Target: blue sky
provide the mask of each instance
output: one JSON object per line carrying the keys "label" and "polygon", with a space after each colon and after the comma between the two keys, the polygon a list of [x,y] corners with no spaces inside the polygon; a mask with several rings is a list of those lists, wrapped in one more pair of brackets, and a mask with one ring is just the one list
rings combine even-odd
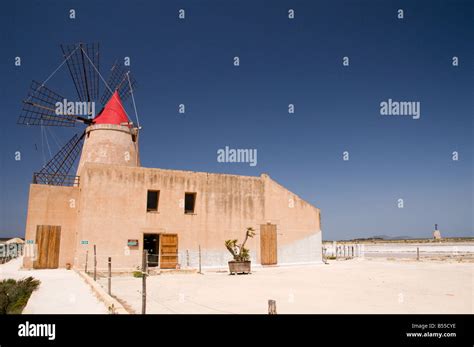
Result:
{"label": "blue sky", "polygon": [[[260,176],[264,172],[289,189],[322,210],[324,239],[343,239],[378,235],[430,237],[435,223],[439,224],[443,236],[473,236],[473,126],[474,2],[468,1],[203,1],[12,1],[2,5],[0,26],[2,31],[1,70],[3,86],[0,94],[2,109],[0,204],[0,236],[24,235],[28,192],[32,174],[43,165],[40,128],[17,126],[16,122],[31,79],[42,81],[62,62],[59,43],[101,42],[101,70],[104,75],[115,60],[130,56],[132,72],[139,81],[135,96],[142,128],[140,143],[142,166]],[[421,118],[417,120],[404,116],[380,116],[380,101],[392,100],[421,102]],[[217,163],[217,150],[225,147],[258,149],[258,163],[254,168],[245,163]],[[67,70],[64,66],[46,85],[71,99],[76,96]],[[50,129],[49,140],[53,154],[58,149],[54,139],[64,142],[80,129]],[[186,12],[186,20],[178,20],[178,11],[182,7]],[[295,20],[289,20],[286,13],[291,8],[295,10]],[[351,59],[348,68],[341,65],[344,55]],[[186,104],[185,115],[178,113],[178,104]],[[70,8],[76,9],[76,20],[68,18]],[[21,67],[13,66],[16,55],[22,58]],[[404,9],[404,20],[397,19],[397,9]],[[452,56],[459,56],[459,66],[452,67]],[[233,56],[240,57],[240,67],[233,66]],[[459,161],[452,161],[452,151],[459,151]],[[289,103],[295,104],[295,114],[288,114]],[[14,161],[15,151],[21,151],[22,160]],[[349,151],[350,160],[342,161],[343,151]],[[404,199],[404,209],[398,208],[397,201]],[[126,107],[133,114],[128,101]]]}

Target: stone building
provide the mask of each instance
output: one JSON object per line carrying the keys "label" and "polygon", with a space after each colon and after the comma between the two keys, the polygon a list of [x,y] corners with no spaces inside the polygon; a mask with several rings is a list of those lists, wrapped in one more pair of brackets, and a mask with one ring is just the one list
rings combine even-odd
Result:
{"label": "stone building", "polygon": [[140,267],[143,251],[147,249],[149,265],[164,268],[197,268],[200,260],[203,268],[223,268],[231,258],[223,243],[228,239],[243,239],[247,227],[253,227],[257,235],[247,243],[254,265],[319,263],[322,259],[320,210],[283,187],[265,173],[258,177],[140,167],[137,133],[129,124],[118,97],[116,102],[112,99],[86,130],[84,144],[77,170],[78,182],[70,187],[39,184],[30,184],[25,240],[28,244],[35,247],[34,257],[25,257],[24,266],[28,268],[84,267],[87,259],[89,269],[92,265],[95,244],[99,269],[106,269],[108,256],[112,258],[114,270],[130,270]]}

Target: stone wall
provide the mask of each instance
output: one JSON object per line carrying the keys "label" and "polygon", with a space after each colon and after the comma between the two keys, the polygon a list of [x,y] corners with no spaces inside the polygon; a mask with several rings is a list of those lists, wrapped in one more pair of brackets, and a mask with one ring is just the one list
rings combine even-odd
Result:
{"label": "stone wall", "polygon": [[24,267],[29,268],[33,267],[32,250],[34,246],[28,242],[36,242],[36,229],[38,225],[61,225],[61,231],[59,263],[59,267],[65,267],[67,262],[73,264],[74,260],[74,250],[76,242],[76,233],[78,222],[78,213],[80,209],[79,202],[79,195],[80,191],[78,187],[67,187],[33,184],[30,185],[27,217],[25,234],[26,250],[28,253],[24,258]]}
{"label": "stone wall", "polygon": [[[93,245],[97,245],[98,269],[107,269],[107,257],[112,257],[114,270],[128,270],[140,267],[144,233],[178,234],[179,263],[181,267],[198,267],[200,245],[203,268],[225,267],[231,256],[223,245],[226,239],[243,239],[247,227],[253,227],[257,235],[247,243],[254,264],[260,264],[260,225],[267,223],[277,224],[278,264],[321,262],[321,238],[319,210],[283,187],[264,174],[258,177],[122,166],[85,162],[81,171],[80,187],[57,187],[31,184],[26,239],[33,239],[37,224],[61,225],[62,229],[60,257],[60,266],[73,261],[76,268],[84,268],[87,251],[89,268],[93,265]],[[147,212],[147,190],[160,190],[158,212]],[[186,192],[196,193],[195,212],[191,214],[184,214],[184,196]],[[138,239],[138,247],[127,247],[127,240]],[[75,200],[75,208],[70,207],[71,198]]]}

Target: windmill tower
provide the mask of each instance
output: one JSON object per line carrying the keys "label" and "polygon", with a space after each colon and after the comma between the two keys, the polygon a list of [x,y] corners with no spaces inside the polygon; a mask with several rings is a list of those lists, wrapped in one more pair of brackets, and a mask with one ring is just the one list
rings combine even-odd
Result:
{"label": "windmill tower", "polygon": [[[61,45],[64,61],[44,83],[33,81],[27,98],[23,102],[23,108],[17,123],[29,126],[47,126],[74,127],[78,124],[85,124],[87,128],[75,135],[37,172],[33,176],[33,183],[64,186],[77,186],[79,182],[79,177],[84,164],[88,162],[103,163],[115,165],[140,166],[138,150],[138,137],[139,125],[135,126],[128,116],[122,102],[131,96],[134,104],[133,92],[136,82],[128,71],[116,64],[112,67],[109,79],[105,81],[99,71],[99,45],[79,43],[70,45]],[[55,74],[66,62],[80,102],[72,103],[66,102],[66,98],[46,87],[46,82]],[[105,84],[106,88],[100,99],[102,106],[101,112],[95,114],[95,104],[99,97],[99,76]],[[79,155],[81,156],[75,176],[69,173]],[[65,105],[58,113],[58,106]]]}
{"label": "windmill tower", "polygon": [[138,128],[134,128],[130,123],[124,110],[118,92],[114,93],[101,112],[94,120],[93,124],[89,125],[85,131],[85,139],[80,159],[77,170],[77,177],[80,173],[85,163],[89,162],[128,166],[140,166],[138,150]]}

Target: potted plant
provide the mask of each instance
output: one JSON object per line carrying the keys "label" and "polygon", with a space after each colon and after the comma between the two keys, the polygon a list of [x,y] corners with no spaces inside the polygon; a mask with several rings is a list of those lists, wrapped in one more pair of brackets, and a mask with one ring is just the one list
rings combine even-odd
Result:
{"label": "potted plant", "polygon": [[225,246],[233,256],[233,260],[228,262],[230,274],[234,274],[243,273],[248,274],[251,270],[251,264],[249,250],[245,246],[248,238],[252,238],[255,234],[254,229],[248,226],[244,240],[241,244],[237,244],[238,241],[236,239],[232,240],[225,240]]}

